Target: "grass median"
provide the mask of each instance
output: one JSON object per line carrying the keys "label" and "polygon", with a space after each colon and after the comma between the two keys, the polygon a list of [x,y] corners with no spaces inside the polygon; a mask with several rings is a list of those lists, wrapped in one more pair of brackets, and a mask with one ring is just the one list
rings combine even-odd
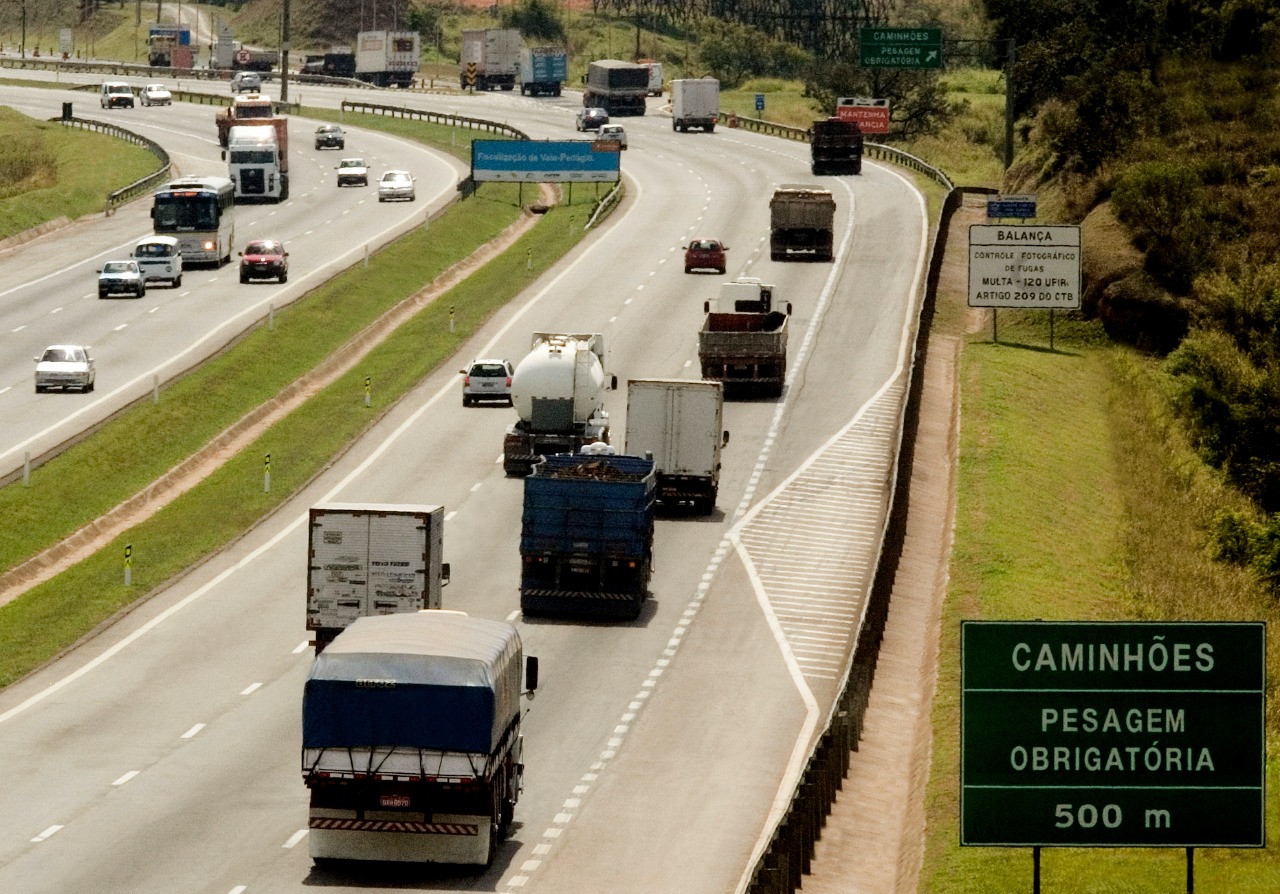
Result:
{"label": "grass median", "polygon": [[[212,475],[98,553],[0,607],[0,686],[5,686],[62,651],[99,624],[229,542],[307,483],[398,399],[456,351],[486,319],[578,243],[596,200],[592,190],[580,189],[571,204],[554,206],[515,244],[402,325],[359,364],[287,416]],[[30,488],[15,484],[0,490],[0,567],[9,568],[62,539],[142,489],[339,348],[379,316],[503,230],[520,212],[515,184],[486,184],[479,192],[371,257],[368,265],[346,271],[275,314],[273,328],[260,323],[220,355],[163,389],[158,404],[141,403],[33,473]],[[379,127],[414,136],[414,122],[372,118],[360,126]],[[465,141],[448,135],[448,129],[420,125],[434,133],[416,136],[434,144]],[[125,544],[132,545],[132,586],[122,582]],[[271,454],[271,493],[263,493],[263,457]],[[371,408],[364,407],[366,375],[375,383]]]}

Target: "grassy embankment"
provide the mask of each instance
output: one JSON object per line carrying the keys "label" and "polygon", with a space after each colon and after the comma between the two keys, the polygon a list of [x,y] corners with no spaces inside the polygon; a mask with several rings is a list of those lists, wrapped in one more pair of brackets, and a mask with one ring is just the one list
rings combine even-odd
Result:
{"label": "grassy embankment", "polygon": [[[277,424],[209,478],[93,556],[0,608],[0,687],[15,680],[167,580],[235,538],[307,482],[417,382],[451,356],[485,320],[577,243],[596,199],[592,190],[575,190],[573,205],[554,207],[511,248],[417,314],[351,370]],[[275,315],[272,330],[261,324],[228,350],[162,390],[159,404],[143,403],[33,473],[29,489],[17,484],[0,490],[0,569],[9,567],[62,538],[141,489],[329,355],[384,312],[431,282],[440,272],[501,232],[519,214],[515,184],[486,184],[479,194],[371,257],[368,265],[340,275]],[[471,134],[419,123],[373,117],[359,122],[467,153]],[[122,560],[125,544],[133,547],[132,587],[123,586]],[[263,494],[263,456],[272,456],[271,493]],[[373,407],[364,407],[364,377],[373,379]],[[332,111],[311,110],[315,117],[334,116]],[[455,308],[451,333],[448,308]]]}
{"label": "grassy embankment", "polygon": [[[959,639],[961,619],[1128,620],[1280,620],[1275,602],[1246,571],[1211,560],[1207,533],[1217,512],[1226,507],[1248,512],[1245,501],[1202,464],[1170,410],[1168,381],[1159,360],[1113,344],[1095,323],[1058,313],[1051,352],[1047,312],[1000,312],[998,344],[992,342],[990,321],[969,333],[965,294],[942,295],[933,331],[964,337],[961,371],[961,425],[956,528],[933,714],[933,763],[927,795],[928,831],[921,894],[990,894],[1031,890],[1032,864],[1030,849],[959,847]],[[1042,889],[1080,894],[1161,894],[1184,890],[1185,857],[1181,849],[1046,849],[1042,855]],[[1271,894],[1280,889],[1280,862],[1275,857],[1280,816],[1273,797],[1267,803],[1269,838],[1267,849],[1204,849],[1195,854],[1196,891]],[[1277,786],[1275,697],[1280,649],[1269,649],[1268,788]],[[1086,233],[1086,249],[1103,255],[1124,243],[1124,233]],[[963,148],[940,146],[937,156],[966,157]],[[978,131],[995,132],[996,121],[987,121]]]}

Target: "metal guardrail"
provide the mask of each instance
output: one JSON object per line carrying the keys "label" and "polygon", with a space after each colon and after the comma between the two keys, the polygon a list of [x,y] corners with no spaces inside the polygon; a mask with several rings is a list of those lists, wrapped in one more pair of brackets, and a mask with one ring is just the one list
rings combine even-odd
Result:
{"label": "metal guardrail", "polygon": [[161,165],[158,169],[134,182],[109,194],[106,199],[104,213],[109,216],[117,206],[124,204],[148,192],[161,181],[168,178],[172,167],[169,154],[163,147],[148,138],[124,129],[114,124],[70,116],[61,116],[50,120],[64,125],[106,134],[145,148],[158,158]]}
{"label": "metal guardrail", "polygon": [[344,113],[348,111],[425,121],[446,126],[477,130],[508,136],[516,140],[530,140],[526,133],[506,124],[454,114],[447,114],[357,101],[343,100],[339,109]]}

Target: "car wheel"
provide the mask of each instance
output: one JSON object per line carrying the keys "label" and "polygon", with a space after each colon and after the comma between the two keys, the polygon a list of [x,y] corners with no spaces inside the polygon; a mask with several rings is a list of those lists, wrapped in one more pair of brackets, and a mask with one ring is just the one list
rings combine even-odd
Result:
{"label": "car wheel", "polygon": [[101,290],[99,290],[99,296],[98,294],[99,299],[103,299],[108,298],[109,292]]}
{"label": "car wheel", "polygon": [[180,275],[172,281],[172,286],[175,288],[180,288],[182,285],[182,276]]}
{"label": "car wheel", "polygon": [[94,391],[95,389],[96,382],[90,382],[83,388],[84,392],[89,393]]}
{"label": "car wheel", "polygon": [[136,293],[136,297],[141,298],[145,296],[146,289],[144,284],[140,284],[138,288]]}
{"label": "car wheel", "polygon": [[279,282],[283,284],[283,283],[287,282],[288,276],[287,271],[281,273],[279,277]]}
{"label": "car wheel", "polygon": [[685,274],[690,274],[693,272],[693,268],[687,265],[686,265],[684,269]]}
{"label": "car wheel", "polygon": [[384,196],[379,195],[378,200],[380,203],[385,201],[386,200]]}
{"label": "car wheel", "polygon": [[726,267],[721,267],[716,271],[721,275],[725,275],[726,271]]}
{"label": "car wheel", "polygon": [[464,407],[469,407],[473,404],[470,398],[464,395],[462,399],[462,403]]}
{"label": "car wheel", "polygon": [[47,391],[46,387],[36,384],[35,387],[35,393],[38,394],[44,393]]}
{"label": "car wheel", "polygon": [[241,273],[239,277],[240,283],[249,283],[249,278],[245,273]]}

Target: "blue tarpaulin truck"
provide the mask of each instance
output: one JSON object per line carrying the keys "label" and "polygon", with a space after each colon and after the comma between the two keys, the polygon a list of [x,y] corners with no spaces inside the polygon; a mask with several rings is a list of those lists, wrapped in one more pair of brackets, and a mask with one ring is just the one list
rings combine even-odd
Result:
{"label": "blue tarpaulin truck", "polygon": [[511,825],[522,786],[523,762],[520,699],[526,687],[531,693],[537,686],[537,659],[524,659],[518,631],[507,622],[472,618],[460,612],[425,610],[414,613],[359,618],[314,659],[304,688],[302,708],[302,775],[310,793],[309,838],[312,859],[451,863],[489,865]]}
{"label": "blue tarpaulin truck", "polygon": [[646,600],[651,571],[656,487],[655,461],[622,454],[548,454],[525,480],[520,551],[522,556],[521,609],[527,615],[552,613],[637,619]]}
{"label": "blue tarpaulin truck", "polygon": [[519,76],[522,95],[545,95],[560,96],[563,84],[567,78],[567,52],[563,47],[523,47],[520,52]]}

